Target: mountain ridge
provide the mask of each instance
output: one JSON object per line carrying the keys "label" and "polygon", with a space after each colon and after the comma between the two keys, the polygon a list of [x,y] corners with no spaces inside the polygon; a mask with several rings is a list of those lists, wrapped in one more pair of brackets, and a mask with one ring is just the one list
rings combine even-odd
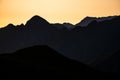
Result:
{"label": "mountain ridge", "polygon": [[[46,23],[41,23],[41,18],[37,17],[37,19],[35,18],[34,17],[35,21],[30,21],[30,23],[28,26],[22,25],[19,26],[9,25],[13,27],[11,29],[8,25],[8,27],[0,29],[0,38],[1,36],[0,43],[0,54],[2,54],[7,52],[11,52],[11,53],[20,49],[36,45],[47,45],[60,53],[65,56],[71,59],[73,59],[81,62],[85,64],[93,66],[92,65],[93,62],[94,64],[94,61],[99,63],[99,61],[104,60],[109,56],[114,54],[117,50],[120,50],[120,46],[119,48],[120,42],[120,36],[119,38],[120,32],[120,16],[116,16],[116,18],[110,20],[100,21],[102,22],[92,21],[87,27],[77,26],[73,27],[75,28],[68,30],[70,29],[66,28],[63,24],[53,24],[47,23],[43,18],[42,20]],[[39,21],[40,19],[40,22],[36,24],[36,20]]]}
{"label": "mountain ridge", "polygon": [[90,17],[88,16],[86,17],[78,23],[77,22],[76,26],[80,26],[85,27],[87,26],[93,21],[101,22],[106,20],[110,20],[115,18],[119,16],[113,16],[101,17]]}
{"label": "mountain ridge", "polygon": [[[87,23],[86,27],[88,24],[89,23],[92,21],[96,20],[99,22],[102,21],[106,20],[110,20],[119,16],[120,16],[120,15],[113,15],[115,16],[111,16],[101,17],[93,17],[87,16],[79,22],[74,25],[71,23],[64,22],[63,25],[65,24],[65,25],[69,24],[68,25],[76,27],[74,26],[78,26],[84,25],[86,24],[83,24],[86,19],[91,19],[91,21]],[[42,21],[46,23],[53,24],[62,24],[60,23],[50,23],[46,20],[40,16],[39,15],[35,15],[32,17],[28,20],[27,20],[25,25],[28,25],[26,24],[30,21],[39,20],[37,21],[41,20],[40,23]],[[14,24],[10,23],[10,24],[15,26]],[[7,26],[3,27],[2,28],[4,28],[8,26],[9,24]],[[20,26],[21,25],[16,25],[16,26]],[[69,26],[66,27],[69,28]],[[23,24],[22,22],[21,24]],[[99,20],[97,20],[97,19],[98,19]],[[79,25],[80,24],[82,25]],[[84,27],[85,26],[83,26],[83,27]],[[0,29],[1,29],[1,28],[0,28]]]}
{"label": "mountain ridge", "polygon": [[37,26],[41,24],[45,24],[45,25],[50,23],[43,18],[37,15],[36,15],[34,16],[26,22],[25,26],[28,26],[33,25]]}

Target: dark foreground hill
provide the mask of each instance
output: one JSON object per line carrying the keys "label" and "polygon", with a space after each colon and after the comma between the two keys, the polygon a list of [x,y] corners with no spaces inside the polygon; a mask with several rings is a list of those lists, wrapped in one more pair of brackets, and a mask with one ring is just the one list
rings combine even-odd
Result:
{"label": "dark foreground hill", "polygon": [[118,74],[120,74],[120,49],[119,51],[108,57],[104,60],[103,61],[92,63],[94,64],[93,67],[105,72],[110,72]]}
{"label": "dark foreground hill", "polygon": [[35,80],[39,79],[43,80],[50,79],[60,80],[64,79],[69,80],[88,79],[86,78],[99,80],[103,79],[104,80],[105,78],[105,77],[102,73],[91,68],[83,64],[73,60],[67,58],[58,53],[50,48],[46,46],[34,46],[29,48],[23,49],[11,54],[6,54],[0,55],[0,72],[2,75],[0,76],[6,76],[4,77],[9,79],[7,80],[14,80],[12,79],[19,80],[26,80],[31,79]]}

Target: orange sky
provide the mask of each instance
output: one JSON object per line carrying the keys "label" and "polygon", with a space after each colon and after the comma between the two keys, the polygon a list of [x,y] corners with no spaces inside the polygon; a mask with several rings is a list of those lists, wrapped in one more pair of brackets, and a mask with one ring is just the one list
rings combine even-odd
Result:
{"label": "orange sky", "polygon": [[35,15],[39,15],[44,18],[48,20],[49,22],[54,23],[58,23],[69,22],[74,24],[80,22],[80,20],[84,18],[86,16],[94,16],[98,17],[105,16],[120,15],[120,0],[0,0],[0,27],[6,26],[7,24],[12,23],[16,25],[17,24],[25,23],[25,22],[33,16]]}

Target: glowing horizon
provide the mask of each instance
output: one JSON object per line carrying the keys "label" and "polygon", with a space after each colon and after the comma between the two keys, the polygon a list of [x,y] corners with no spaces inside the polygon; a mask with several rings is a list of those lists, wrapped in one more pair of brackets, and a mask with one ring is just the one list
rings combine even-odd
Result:
{"label": "glowing horizon", "polygon": [[25,24],[27,20],[28,20],[35,15],[38,15],[42,17],[48,21],[48,22],[53,23],[58,23],[69,22],[73,24],[75,24],[81,21],[84,17],[88,16],[95,17],[109,16],[120,15],[120,0],[0,0],[0,27],[3,27],[10,23],[13,23],[15,25],[23,23]]}

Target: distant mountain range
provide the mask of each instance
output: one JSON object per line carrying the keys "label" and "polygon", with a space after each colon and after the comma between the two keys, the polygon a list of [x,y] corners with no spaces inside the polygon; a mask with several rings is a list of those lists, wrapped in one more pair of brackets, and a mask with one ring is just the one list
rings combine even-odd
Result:
{"label": "distant mountain range", "polygon": [[39,45],[46,45],[52,48],[63,55],[71,59],[73,59],[79,61],[83,63],[91,66],[94,67],[100,62],[105,60],[112,56],[113,55],[120,50],[120,16],[116,16],[99,18],[95,18],[87,17],[79,23],[75,25],[73,25],[69,23],[59,24],[60,23],[54,24],[50,24],[49,22],[42,18],[38,16],[33,16],[30,20],[29,19],[25,25],[21,24],[22,25],[15,26],[12,24],[10,24],[5,27],[0,29],[0,52],[1,54],[6,53],[12,53],[20,49],[21,49],[32,46]]}
{"label": "distant mountain range", "polygon": [[101,22],[107,20],[111,20],[117,17],[118,16],[113,16],[105,17],[101,17],[95,18],[97,17],[90,17],[88,16],[84,18],[81,22],[76,24],[76,26],[79,26],[86,27],[93,21]]}

